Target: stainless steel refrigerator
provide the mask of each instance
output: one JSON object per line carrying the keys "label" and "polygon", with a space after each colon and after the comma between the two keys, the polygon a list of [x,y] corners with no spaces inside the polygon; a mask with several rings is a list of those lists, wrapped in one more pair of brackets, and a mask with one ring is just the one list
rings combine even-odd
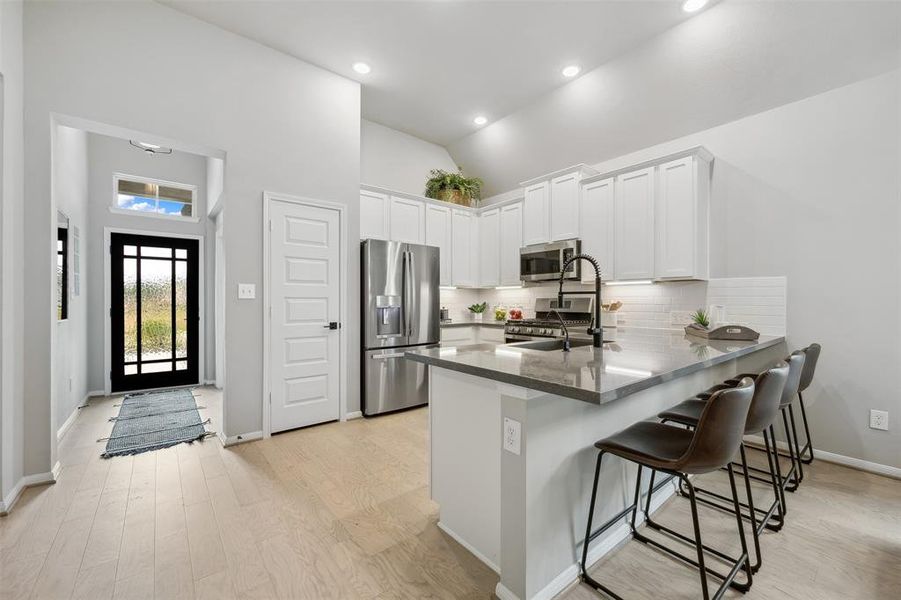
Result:
{"label": "stainless steel refrigerator", "polygon": [[378,240],[365,240],[362,244],[361,268],[362,274],[362,410],[364,415],[370,416],[428,403],[428,371],[425,365],[404,359],[405,350],[439,345],[440,336],[439,305],[439,249],[435,247]]}

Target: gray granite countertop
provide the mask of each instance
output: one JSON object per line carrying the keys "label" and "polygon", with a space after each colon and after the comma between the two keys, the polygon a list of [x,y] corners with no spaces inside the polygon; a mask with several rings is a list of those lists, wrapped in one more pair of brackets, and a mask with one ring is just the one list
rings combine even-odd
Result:
{"label": "gray granite countertop", "polygon": [[483,321],[479,321],[466,318],[465,319],[461,319],[449,321],[443,321],[439,324],[442,328],[446,328],[470,326],[476,326],[498,328],[504,328],[506,321],[499,321],[487,318]]}
{"label": "gray granite countertop", "polygon": [[605,339],[612,340],[601,349],[586,346],[573,348],[569,353],[522,348],[517,344],[498,345],[494,347],[472,346],[448,347],[406,352],[406,357],[411,360],[518,386],[598,404],[602,404],[698,371],[784,342],[784,337],[761,336],[759,340],[751,342],[704,340],[678,331],[658,329],[621,328],[612,332],[605,331]]}

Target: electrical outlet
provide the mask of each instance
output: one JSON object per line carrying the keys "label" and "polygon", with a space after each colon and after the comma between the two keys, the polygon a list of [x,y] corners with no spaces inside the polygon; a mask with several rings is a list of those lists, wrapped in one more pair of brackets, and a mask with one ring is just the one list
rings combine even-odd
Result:
{"label": "electrical outlet", "polygon": [[503,449],[516,455],[520,455],[521,451],[521,422],[504,417],[503,444]]}
{"label": "electrical outlet", "polygon": [[869,426],[871,429],[882,430],[888,430],[888,425],[889,413],[886,411],[871,409],[870,412],[870,419]]}

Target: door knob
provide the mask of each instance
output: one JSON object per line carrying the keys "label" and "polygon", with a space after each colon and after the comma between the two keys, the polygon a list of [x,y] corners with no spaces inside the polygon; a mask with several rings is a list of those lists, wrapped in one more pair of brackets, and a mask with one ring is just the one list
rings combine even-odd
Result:
{"label": "door knob", "polygon": [[336,330],[340,328],[340,323],[336,322],[331,322],[326,325],[322,327],[328,329],[332,330]]}

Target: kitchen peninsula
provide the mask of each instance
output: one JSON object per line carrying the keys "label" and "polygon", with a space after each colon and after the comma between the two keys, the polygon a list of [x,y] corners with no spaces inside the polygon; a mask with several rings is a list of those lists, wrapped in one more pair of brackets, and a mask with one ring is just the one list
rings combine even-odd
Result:
{"label": "kitchen peninsula", "polygon": [[[484,345],[437,348],[406,353],[408,359],[430,366],[431,497],[441,506],[439,526],[501,575],[496,592],[501,600],[550,598],[576,580],[596,454],[592,443],[637,421],[645,419],[738,372],[757,370],[786,354],[784,338],[763,336],[755,342],[703,340],[677,331],[634,328],[607,333],[602,349],[580,344],[568,352],[559,351],[559,339],[488,347]],[[611,459],[603,468],[595,523],[602,523],[631,503],[630,492],[636,474],[633,467]],[[613,548],[627,534],[625,523],[610,529],[591,547],[591,562]],[[673,491],[667,488],[654,496],[656,507]]]}

